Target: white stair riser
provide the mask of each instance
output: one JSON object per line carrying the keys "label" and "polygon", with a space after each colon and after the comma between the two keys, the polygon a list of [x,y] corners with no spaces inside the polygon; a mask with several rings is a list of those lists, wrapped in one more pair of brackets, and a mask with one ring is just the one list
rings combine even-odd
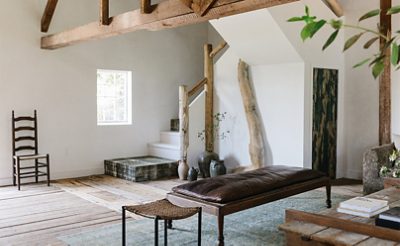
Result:
{"label": "white stair riser", "polygon": [[179,133],[171,132],[161,132],[160,135],[160,139],[161,143],[169,144],[174,145],[180,146],[180,138]]}
{"label": "white stair riser", "polygon": [[179,149],[173,149],[160,147],[152,145],[149,145],[148,147],[150,155],[163,158],[174,160],[179,160],[180,156],[180,152]]}

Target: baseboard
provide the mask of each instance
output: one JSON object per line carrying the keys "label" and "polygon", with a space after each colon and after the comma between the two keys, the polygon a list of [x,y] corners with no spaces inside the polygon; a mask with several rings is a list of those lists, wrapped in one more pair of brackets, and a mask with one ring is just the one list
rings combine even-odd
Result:
{"label": "baseboard", "polygon": [[[104,166],[100,168],[87,169],[70,171],[56,172],[58,171],[51,172],[51,180],[65,179],[68,178],[74,178],[87,176],[104,174]],[[0,178],[0,186],[7,186],[12,185],[12,177],[10,176],[11,177]]]}

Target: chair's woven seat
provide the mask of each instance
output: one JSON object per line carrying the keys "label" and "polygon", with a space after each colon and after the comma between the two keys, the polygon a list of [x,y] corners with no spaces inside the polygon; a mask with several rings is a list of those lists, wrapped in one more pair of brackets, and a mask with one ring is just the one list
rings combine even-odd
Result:
{"label": "chair's woven seat", "polygon": [[177,206],[171,203],[166,199],[162,199],[164,200],[160,200],[141,205],[126,206],[126,210],[133,213],[146,217],[153,218],[157,218],[165,220],[178,220],[187,218],[192,216],[199,212],[199,208],[185,208]]}

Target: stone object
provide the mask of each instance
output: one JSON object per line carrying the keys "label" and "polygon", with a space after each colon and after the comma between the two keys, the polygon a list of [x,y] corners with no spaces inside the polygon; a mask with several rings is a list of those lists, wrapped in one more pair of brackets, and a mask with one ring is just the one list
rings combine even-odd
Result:
{"label": "stone object", "polygon": [[105,170],[105,174],[116,177],[131,181],[137,181],[135,182],[154,180],[165,178],[177,177],[177,169],[178,165],[176,161],[166,159],[157,157],[149,156],[144,156],[140,157],[134,157],[124,158],[105,160],[104,162]]}
{"label": "stone object", "polygon": [[383,178],[379,176],[379,172],[382,166],[391,167],[391,163],[388,156],[392,153],[395,148],[394,143],[380,146],[372,148],[365,152],[363,158],[363,191],[365,195],[373,193],[378,191],[384,189],[384,185]]}

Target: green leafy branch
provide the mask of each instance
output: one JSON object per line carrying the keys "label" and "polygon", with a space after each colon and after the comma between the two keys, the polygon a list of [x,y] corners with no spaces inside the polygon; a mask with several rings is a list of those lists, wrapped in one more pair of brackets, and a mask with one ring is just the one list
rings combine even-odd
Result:
{"label": "green leafy branch", "polygon": [[[359,18],[359,23],[356,25],[345,24],[342,20],[338,19],[327,20],[321,19],[317,19],[317,17],[310,14],[310,10],[308,6],[305,7],[305,15],[298,17],[293,17],[288,20],[288,22],[304,22],[305,25],[301,31],[300,35],[303,41],[313,38],[323,27],[328,25],[333,29],[333,33],[328,38],[322,48],[323,51],[328,48],[336,39],[341,29],[347,28],[359,30],[360,32],[346,40],[343,51],[350,49],[362,36],[368,33],[374,36],[363,45],[364,49],[369,49],[373,44],[379,40],[383,40],[383,45],[379,52],[370,57],[365,59],[353,66],[355,68],[368,64],[371,68],[374,79],[380,76],[384,70],[385,66],[385,60],[390,52],[389,52],[391,48],[391,53],[390,58],[392,65],[396,67],[396,70],[400,69],[399,61],[400,62],[399,56],[400,48],[397,42],[399,37],[400,31],[396,31],[394,36],[390,33],[384,33],[382,26],[378,24],[377,30],[372,29],[361,26],[360,22],[370,18],[381,14],[381,10],[377,9],[370,11]],[[386,15],[392,15],[400,13],[400,6],[394,6],[387,11]]]}

